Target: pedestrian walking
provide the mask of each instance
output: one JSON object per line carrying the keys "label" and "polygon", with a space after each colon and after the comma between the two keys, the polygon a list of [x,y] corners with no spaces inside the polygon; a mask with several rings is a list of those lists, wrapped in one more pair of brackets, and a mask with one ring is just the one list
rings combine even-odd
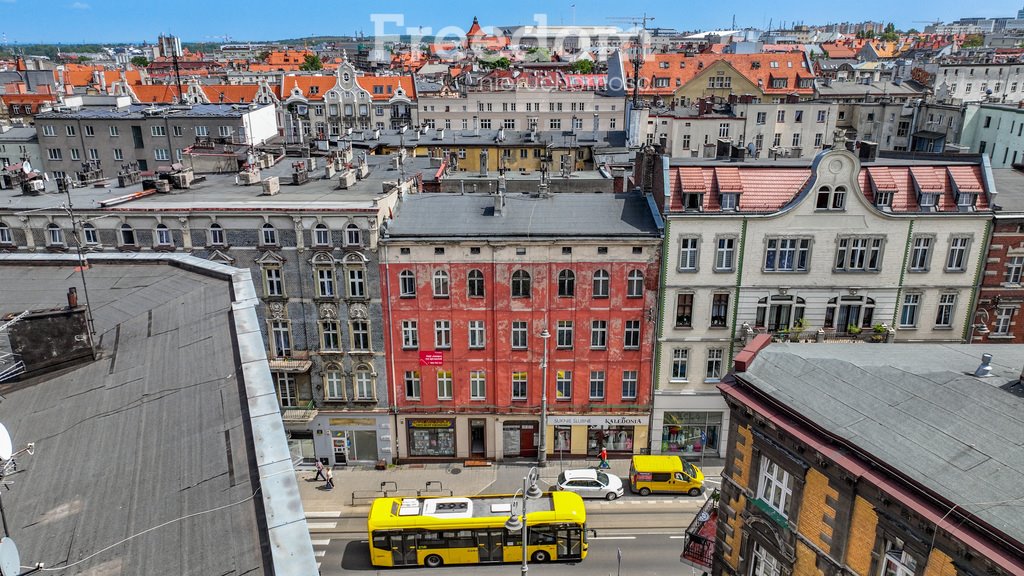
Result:
{"label": "pedestrian walking", "polygon": [[600,465],[598,466],[602,469],[606,469],[610,468],[607,458],[607,449],[602,446],[599,456],[600,460]]}
{"label": "pedestrian walking", "polygon": [[326,480],[325,489],[332,490],[334,486],[333,474],[330,468],[324,468]]}
{"label": "pedestrian walking", "polygon": [[316,475],[313,481],[320,480],[327,480],[325,473],[325,468],[322,462],[318,458],[315,463],[316,471]]}

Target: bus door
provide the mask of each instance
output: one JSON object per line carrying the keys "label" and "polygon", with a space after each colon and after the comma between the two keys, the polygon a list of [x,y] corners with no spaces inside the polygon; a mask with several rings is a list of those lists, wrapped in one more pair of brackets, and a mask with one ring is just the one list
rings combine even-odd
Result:
{"label": "bus door", "polygon": [[557,529],[556,533],[557,543],[557,560],[563,560],[580,559],[582,556],[582,532],[578,526],[570,526]]}
{"label": "bus door", "polygon": [[393,566],[418,565],[416,535],[413,531],[403,533],[391,533],[391,547],[393,555]]}
{"label": "bus door", "polygon": [[504,562],[503,544],[504,536],[504,531],[499,529],[492,529],[490,530],[480,530],[476,531],[479,556],[479,562],[483,563],[490,562]]}

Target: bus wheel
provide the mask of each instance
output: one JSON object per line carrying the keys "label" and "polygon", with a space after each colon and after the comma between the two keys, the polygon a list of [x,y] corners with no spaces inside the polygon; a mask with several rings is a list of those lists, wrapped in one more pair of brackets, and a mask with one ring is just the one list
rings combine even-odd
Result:
{"label": "bus wheel", "polygon": [[542,550],[538,550],[533,553],[532,557],[532,561],[538,563],[542,563],[546,562],[550,559],[549,555],[546,551]]}
{"label": "bus wheel", "polygon": [[639,494],[642,496],[646,496],[650,495],[651,492],[649,488],[644,487],[640,489]]}
{"label": "bus wheel", "polygon": [[441,557],[435,554],[432,554],[427,556],[424,560],[425,565],[431,568],[435,568],[439,567],[443,565],[443,561]]}
{"label": "bus wheel", "polygon": [[689,495],[692,496],[699,496],[701,492],[702,491],[698,488],[693,488],[689,490]]}

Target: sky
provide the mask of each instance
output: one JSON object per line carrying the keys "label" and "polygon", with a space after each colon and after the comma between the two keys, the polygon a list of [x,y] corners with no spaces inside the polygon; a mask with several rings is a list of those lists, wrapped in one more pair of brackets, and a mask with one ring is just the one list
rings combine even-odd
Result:
{"label": "sky", "polygon": [[[535,15],[543,15],[549,24],[609,25],[609,17],[636,17],[645,14],[656,17],[648,26],[689,30],[729,29],[735,16],[736,27],[761,27],[795,23],[819,24],[869,20],[895,23],[898,29],[923,28],[926,21],[950,21],[962,17],[989,17],[1014,16],[1024,5],[1024,0],[990,0],[965,5],[962,0],[867,0],[840,2],[833,0],[734,0],[728,3],[658,0],[631,3],[620,0],[521,0],[506,2],[462,0],[431,1],[379,0],[319,0],[294,4],[279,0],[177,0],[154,2],[135,0],[0,0],[0,43],[97,43],[154,41],[159,33],[175,34],[187,42],[222,42],[227,35],[232,41],[281,39],[320,35],[374,34],[375,29],[392,34],[422,31],[425,36],[451,26],[460,32],[468,29],[475,14],[483,26],[536,23]],[[403,19],[397,24],[394,17],[373,19],[372,14],[390,14]]]}

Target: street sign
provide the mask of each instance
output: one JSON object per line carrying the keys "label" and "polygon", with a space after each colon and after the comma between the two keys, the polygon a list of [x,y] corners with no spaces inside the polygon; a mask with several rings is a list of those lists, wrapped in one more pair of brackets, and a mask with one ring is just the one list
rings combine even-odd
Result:
{"label": "street sign", "polygon": [[419,354],[419,362],[421,366],[443,366],[444,360],[442,351],[421,351]]}

